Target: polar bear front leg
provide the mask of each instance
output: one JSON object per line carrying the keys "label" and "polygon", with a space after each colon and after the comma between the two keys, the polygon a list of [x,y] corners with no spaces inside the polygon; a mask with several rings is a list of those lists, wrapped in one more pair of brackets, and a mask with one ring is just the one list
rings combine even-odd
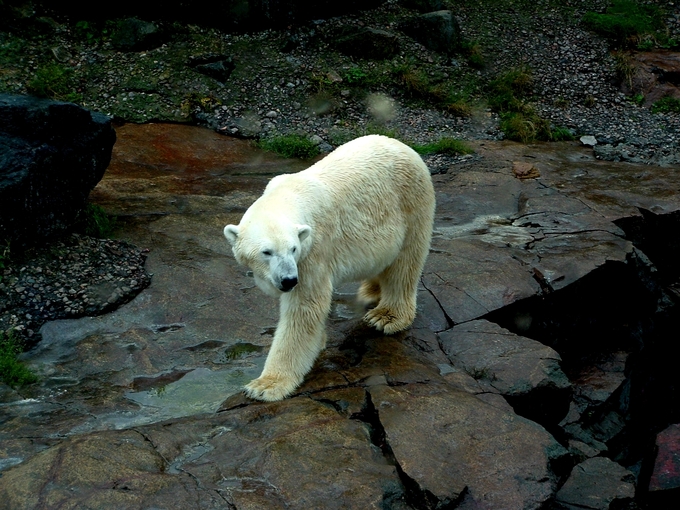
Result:
{"label": "polar bear front leg", "polygon": [[303,288],[295,288],[292,292],[281,295],[280,312],[280,319],[262,374],[245,386],[245,394],[252,398],[265,401],[278,401],[290,395],[302,382],[305,376],[311,369],[316,359],[326,343],[325,322],[330,310],[332,291],[330,280],[321,293],[318,288],[311,294]]}

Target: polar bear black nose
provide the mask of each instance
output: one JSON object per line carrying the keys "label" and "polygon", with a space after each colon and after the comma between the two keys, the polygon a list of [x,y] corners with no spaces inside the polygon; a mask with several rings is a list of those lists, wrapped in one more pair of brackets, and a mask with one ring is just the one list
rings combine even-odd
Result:
{"label": "polar bear black nose", "polygon": [[281,289],[285,292],[287,292],[294,288],[297,285],[298,281],[297,277],[294,277],[290,278],[283,278],[281,281]]}

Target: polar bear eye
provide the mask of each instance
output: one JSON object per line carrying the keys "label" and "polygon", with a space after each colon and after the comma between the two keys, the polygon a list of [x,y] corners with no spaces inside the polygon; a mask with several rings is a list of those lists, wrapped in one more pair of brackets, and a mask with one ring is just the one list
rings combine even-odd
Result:
{"label": "polar bear eye", "polygon": [[272,255],[272,251],[270,250],[263,250],[262,253],[264,256],[270,256]]}
{"label": "polar bear eye", "polygon": [[297,247],[293,247],[292,249],[292,253],[296,253],[297,249]]}

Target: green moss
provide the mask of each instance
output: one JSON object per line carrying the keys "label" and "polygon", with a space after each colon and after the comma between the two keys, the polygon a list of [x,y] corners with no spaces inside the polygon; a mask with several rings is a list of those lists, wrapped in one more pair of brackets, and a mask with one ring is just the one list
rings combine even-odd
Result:
{"label": "green moss", "polygon": [[13,334],[0,333],[0,381],[12,387],[16,388],[37,382],[38,378],[16,357],[23,351],[23,343]]}
{"label": "green moss", "polygon": [[73,69],[67,68],[60,65],[52,63],[44,66],[38,69],[34,77],[27,86],[29,92],[38,96],[59,100],[73,102],[79,102],[82,98],[80,94],[76,92],[74,73]]}
{"label": "green moss", "polygon": [[284,157],[289,158],[309,159],[319,155],[319,150],[316,144],[310,140],[306,136],[295,134],[290,135],[278,136],[260,141],[259,146],[266,150],[274,152]]}
{"label": "green moss", "polygon": [[245,342],[238,342],[226,349],[225,355],[228,360],[234,360],[244,358],[251,354],[260,352],[264,349],[260,346],[257,346],[253,344]]}
{"label": "green moss", "polygon": [[425,145],[413,144],[411,146],[415,151],[422,155],[434,154],[437,153],[451,155],[469,154],[474,152],[465,142],[449,137],[445,137],[437,141]]}
{"label": "green moss", "polygon": [[680,99],[672,97],[665,97],[654,103],[651,109],[652,113],[665,113],[669,112],[680,113]]}

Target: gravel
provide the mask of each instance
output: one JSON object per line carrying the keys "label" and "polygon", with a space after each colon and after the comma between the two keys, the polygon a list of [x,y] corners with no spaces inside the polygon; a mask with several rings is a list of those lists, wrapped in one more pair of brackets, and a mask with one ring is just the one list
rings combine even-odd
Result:
{"label": "gravel", "polygon": [[150,284],[151,275],[144,270],[145,252],[123,241],[97,239],[75,233],[44,248],[29,250],[0,272],[0,331],[13,331],[25,339],[30,346],[37,341],[39,328],[45,322],[51,320],[97,315],[110,311],[129,301]]}
{"label": "gravel", "polygon": [[[53,22],[51,34],[26,40],[17,55],[18,63],[0,77],[0,89],[22,92],[38,68],[57,57],[74,71],[83,105],[129,122],[174,121],[199,123],[229,135],[259,138],[299,132],[314,138],[326,152],[350,138],[379,128],[413,143],[429,143],[447,135],[465,140],[502,139],[497,115],[484,107],[485,85],[501,73],[520,66],[530,66],[534,79],[534,108],[557,127],[567,127],[576,135],[593,135],[604,148],[597,152],[603,158],[662,164],[679,163],[680,115],[676,113],[651,113],[648,107],[640,107],[618,89],[614,60],[606,41],[584,29],[579,20],[587,10],[604,11],[607,0],[528,1],[518,0],[495,4],[492,10],[485,1],[457,3],[454,11],[465,41],[479,43],[484,57],[483,69],[472,68],[463,54],[445,55],[429,50],[397,30],[401,21],[417,13],[402,8],[397,1],[388,0],[380,9],[252,34],[231,34],[204,27],[160,24],[166,42],[157,48],[133,52],[116,51],[107,38],[86,42],[78,38],[73,23],[62,19]],[[424,72],[435,81],[454,77],[477,103],[470,116],[462,118],[431,107],[426,100],[414,98],[393,83],[378,83],[359,89],[348,80],[348,71],[358,68],[369,73],[404,64]],[[397,35],[399,54],[387,61],[367,61],[343,55],[333,49],[334,35],[340,27],[372,27]],[[224,83],[198,73],[190,63],[218,54],[235,63],[235,70]],[[670,35],[680,38],[680,12],[677,3],[669,2],[667,24]],[[11,49],[13,40],[7,39],[3,45]]]}

